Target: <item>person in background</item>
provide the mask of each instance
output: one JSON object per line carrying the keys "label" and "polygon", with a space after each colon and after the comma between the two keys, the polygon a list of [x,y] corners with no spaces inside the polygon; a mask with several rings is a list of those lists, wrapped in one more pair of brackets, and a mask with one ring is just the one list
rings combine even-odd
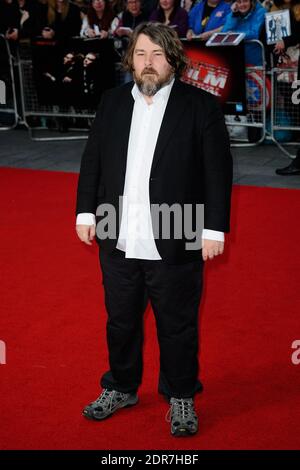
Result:
{"label": "person in background", "polygon": [[21,14],[19,10],[19,6],[16,0],[0,0],[0,34],[4,34],[5,38],[11,41],[17,41],[19,37],[19,30],[20,26]]}
{"label": "person in background", "polygon": [[[265,22],[265,17],[266,9],[256,0],[236,0],[231,7],[232,11],[227,17],[222,32],[234,32],[245,33],[245,40],[259,39],[261,35]],[[255,66],[262,65],[262,56],[261,49],[258,44],[245,44],[245,60],[247,65],[253,65]]]}
{"label": "person in background", "polygon": [[[291,14],[291,29],[292,33],[290,37],[285,37],[275,45],[274,50],[274,54],[283,54],[288,47],[298,45],[300,48],[300,2],[298,1],[293,3],[290,10]],[[285,176],[300,175],[300,148],[296,152],[296,157],[288,166],[281,168],[276,169],[276,174],[278,175]],[[298,79],[300,82],[300,61],[298,58]],[[300,105],[298,104],[298,110]],[[299,117],[299,110],[298,115]]]}
{"label": "person in background", "polygon": [[150,16],[149,20],[155,22],[159,22],[174,28],[177,33],[179,37],[185,37],[188,29],[188,15],[185,9],[180,6],[180,0],[159,0],[158,8],[153,11]]}
{"label": "person in background", "polygon": [[34,27],[34,21],[35,7],[36,3],[32,0],[18,0],[19,10],[21,14],[19,29],[19,33],[20,39],[27,39],[31,38],[33,33]]}
{"label": "person in background", "polygon": [[108,37],[109,32],[114,15],[110,4],[109,0],[92,0],[91,5],[88,7],[87,14],[82,23],[82,26],[80,34],[83,37],[90,37],[88,38],[98,37],[104,39]]}
{"label": "person in background", "polygon": [[196,2],[196,0],[184,0],[183,4],[183,8],[187,11],[188,14],[190,11],[194,6]]}
{"label": "person in background", "polygon": [[291,31],[291,35],[286,37],[282,38],[282,40],[277,42],[274,48],[273,52],[278,55],[282,54],[288,47],[298,44],[300,36],[299,34],[300,12],[300,0],[287,0],[282,3],[278,3],[278,0],[274,2],[276,8],[280,9],[280,6],[282,7],[281,9],[288,9],[290,12]]}
{"label": "person in background", "polygon": [[60,75],[61,81],[60,86],[62,98],[62,103],[68,105],[75,105],[78,95],[78,90],[80,85],[79,74],[80,73],[81,55],[77,55],[72,51],[68,51],[63,58],[62,70]]}
{"label": "person in background", "polygon": [[126,0],[108,0],[112,11],[115,17],[116,16],[118,15],[125,10],[126,4]]}
{"label": "person in background", "polygon": [[101,86],[100,86],[98,69],[99,65],[99,57],[97,53],[90,52],[85,55],[83,62],[82,77],[82,90],[83,102],[88,106],[97,106],[99,102],[101,91]]}
{"label": "person in background", "polygon": [[147,19],[148,20],[152,12],[157,8],[158,4],[158,0],[142,0],[142,10],[144,13]]}
{"label": "person in background", "polygon": [[[141,9],[141,0],[127,0],[126,5],[126,10],[118,15],[113,21],[111,27],[111,33],[115,36],[114,45],[116,52],[122,57],[128,46],[129,40],[132,35],[135,28],[136,27],[143,22],[146,21],[146,17],[144,13]],[[121,78],[122,83],[126,83],[132,80],[132,76],[130,72],[123,70],[123,72],[120,78]]]}
{"label": "person in background", "polygon": [[264,7],[267,12],[269,12],[271,9],[273,5],[273,0],[264,0],[260,2],[263,7]]}
{"label": "person in background", "polygon": [[269,11],[273,11],[271,12],[288,9],[290,10],[292,7],[294,5],[300,2],[297,1],[299,0],[272,0],[270,3],[265,6],[265,2],[262,3],[262,7],[263,6]]}
{"label": "person in background", "polygon": [[203,41],[207,41],[212,34],[221,30],[225,22],[226,17],[230,12],[230,4],[222,0],[204,0],[196,5],[189,11],[189,27],[186,38],[191,39],[196,36]]}
{"label": "person in background", "polygon": [[111,29],[113,33],[117,36],[121,38],[129,38],[132,34],[133,30],[142,22],[146,20],[146,16],[141,9],[141,0],[126,0],[126,11],[122,12],[113,20]]}
{"label": "person in background", "polygon": [[38,35],[40,35],[45,39],[55,39],[59,41],[64,41],[74,36],[78,36],[81,28],[81,17],[79,8],[68,0],[48,0],[47,3],[40,2],[39,15],[38,21],[39,27]]}

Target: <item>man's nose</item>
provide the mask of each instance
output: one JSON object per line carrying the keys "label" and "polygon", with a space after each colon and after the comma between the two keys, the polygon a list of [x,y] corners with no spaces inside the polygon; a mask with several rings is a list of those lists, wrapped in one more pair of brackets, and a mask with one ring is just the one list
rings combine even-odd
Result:
{"label": "man's nose", "polygon": [[152,65],[152,60],[151,56],[145,56],[145,66],[148,67]]}

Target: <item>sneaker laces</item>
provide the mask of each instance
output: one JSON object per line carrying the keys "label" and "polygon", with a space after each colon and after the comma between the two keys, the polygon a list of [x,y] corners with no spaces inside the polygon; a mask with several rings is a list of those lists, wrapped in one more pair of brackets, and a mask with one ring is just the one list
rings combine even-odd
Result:
{"label": "sneaker laces", "polygon": [[106,408],[110,411],[112,411],[113,407],[116,405],[119,400],[117,400],[117,396],[119,393],[121,400],[125,394],[118,392],[114,390],[113,391],[106,389],[104,389],[100,396],[97,398],[95,402],[99,405],[104,405],[104,408]]}
{"label": "sneaker laces", "polygon": [[190,417],[195,415],[195,413],[193,405],[193,399],[181,399],[171,398],[171,406],[168,411],[166,415],[166,422],[170,422],[173,417],[178,419],[181,420],[185,420]]}

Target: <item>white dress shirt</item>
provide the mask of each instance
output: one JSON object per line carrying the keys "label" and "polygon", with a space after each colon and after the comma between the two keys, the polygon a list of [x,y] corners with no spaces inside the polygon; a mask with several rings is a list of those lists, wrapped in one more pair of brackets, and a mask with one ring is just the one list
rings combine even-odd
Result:
{"label": "white dress shirt", "polygon": [[[153,102],[148,104],[136,85],[133,86],[132,94],[135,101],[133,110],[128,147],[126,172],[123,199],[123,207],[117,248],[125,252],[125,258],[132,258],[156,260],[161,259],[155,244],[152,226],[149,191],[149,182],[152,163],[158,136],[162,121],[174,80],[159,90],[153,97]],[[224,241],[224,232],[203,229],[202,238],[220,241]],[[82,213],[77,215],[76,224],[95,225],[95,214]]]}

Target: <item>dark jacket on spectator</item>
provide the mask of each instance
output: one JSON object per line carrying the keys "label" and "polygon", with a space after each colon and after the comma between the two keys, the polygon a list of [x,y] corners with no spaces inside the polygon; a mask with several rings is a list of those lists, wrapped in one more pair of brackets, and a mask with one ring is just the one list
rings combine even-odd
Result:
{"label": "dark jacket on spectator", "polygon": [[24,6],[21,8],[19,8],[20,13],[23,11],[27,11],[30,17],[21,24],[21,17],[20,20],[20,28],[19,35],[20,39],[31,38],[33,35],[35,30],[36,12],[36,1],[32,0],[26,0]]}
{"label": "dark jacket on spectator", "polygon": [[134,16],[127,10],[123,12],[119,25],[119,27],[124,26],[124,27],[128,27],[134,30],[136,26],[137,26],[141,23],[147,19],[145,14],[143,12],[139,15],[138,16]]}
{"label": "dark jacket on spectator", "polygon": [[158,0],[142,0],[142,10],[144,13],[147,19],[148,20],[152,12],[156,9],[158,4]]}
{"label": "dark jacket on spectator", "polygon": [[[188,15],[185,9],[180,7],[176,7],[172,12],[170,16],[170,21],[169,26],[174,26],[175,31],[177,32],[179,37],[185,37],[188,29]],[[150,16],[149,20],[152,21],[164,23],[165,19],[163,10],[159,7],[155,10],[154,10]]]}
{"label": "dark jacket on spectator", "polygon": [[0,0],[0,34],[5,34],[9,28],[14,28],[19,29],[19,26],[21,15],[17,1],[15,0],[11,3],[8,3],[4,0]]}
{"label": "dark jacket on spectator", "polygon": [[60,13],[56,12],[54,21],[51,24],[48,20],[48,8],[47,4],[40,3],[38,8],[37,13],[39,17],[37,18],[35,32],[36,30],[36,35],[40,35],[44,27],[49,27],[55,31],[55,39],[60,40],[64,40],[72,37],[73,36],[79,36],[82,22],[81,20],[79,8],[73,3],[69,3],[69,10],[67,15],[65,19],[62,19]]}
{"label": "dark jacket on spectator", "polygon": [[[285,48],[287,48],[291,46],[300,45],[300,17],[296,19],[292,11],[290,12],[291,24],[291,35],[287,37],[284,37],[283,40],[285,44]],[[299,56],[298,65],[298,80],[300,80],[300,58]]]}

